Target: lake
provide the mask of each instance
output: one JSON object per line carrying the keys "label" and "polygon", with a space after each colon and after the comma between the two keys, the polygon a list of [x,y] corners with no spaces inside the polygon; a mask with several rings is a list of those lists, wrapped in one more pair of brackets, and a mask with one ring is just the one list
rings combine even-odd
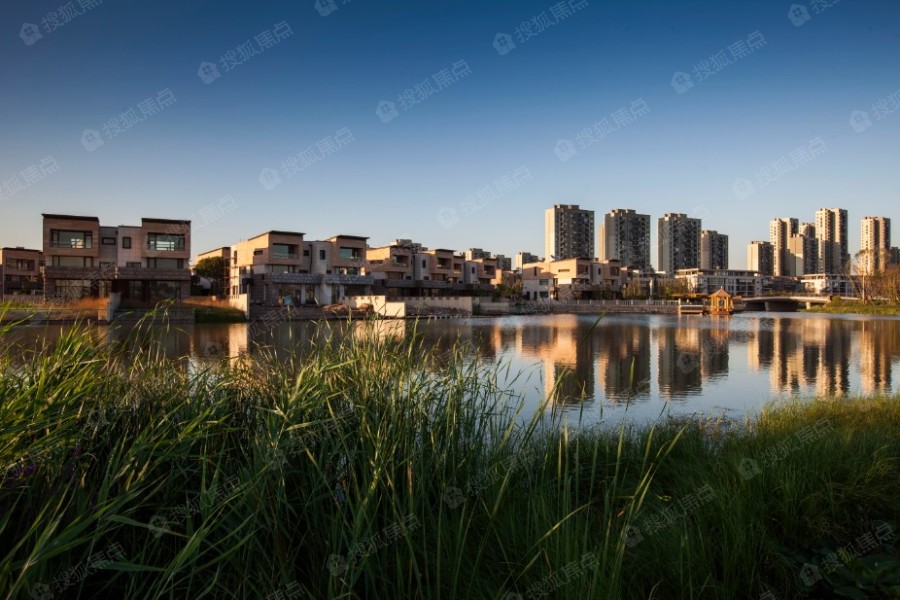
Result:
{"label": "lake", "polygon": [[[800,313],[746,313],[726,318],[658,315],[608,315],[601,319],[586,315],[561,315],[356,323],[339,321],[279,323],[266,328],[260,324],[203,324],[153,329],[152,335],[161,340],[167,356],[192,367],[226,356],[237,356],[248,351],[248,339],[281,352],[303,348],[319,335],[375,335],[392,337],[409,336],[416,329],[427,345],[447,349],[461,343],[467,355],[487,365],[502,365],[497,382],[525,398],[527,408],[533,408],[555,388],[554,409],[569,419],[583,418],[588,424],[625,418],[643,423],[666,413],[678,416],[697,414],[740,416],[753,413],[769,401],[794,395],[848,395],[898,391],[891,374],[900,367],[900,318],[845,315],[819,315]],[[68,326],[24,326],[5,336],[4,345],[17,344],[32,348],[44,341],[52,344]],[[110,340],[124,339],[130,328],[97,326],[94,334]]]}

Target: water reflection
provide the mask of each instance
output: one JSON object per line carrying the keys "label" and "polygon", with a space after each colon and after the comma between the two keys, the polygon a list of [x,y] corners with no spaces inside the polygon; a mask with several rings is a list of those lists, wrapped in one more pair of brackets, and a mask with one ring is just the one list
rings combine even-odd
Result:
{"label": "water reflection", "polygon": [[[135,351],[149,346],[149,338],[158,341],[167,357],[198,364],[206,360],[242,356],[259,344],[278,352],[301,351],[317,339],[352,336],[400,339],[417,333],[427,346],[448,350],[460,344],[469,355],[485,362],[508,362],[512,373],[529,372],[534,376],[526,384],[519,380],[517,391],[536,403],[540,398],[553,392],[557,407],[607,411],[628,410],[648,416],[666,406],[677,412],[729,410],[747,413],[775,396],[893,392],[892,371],[900,366],[900,319],[844,316],[747,314],[728,318],[677,317],[653,315],[607,316],[600,320],[585,316],[563,315],[432,321],[428,322],[388,321],[373,323],[283,323],[271,328],[249,328],[244,324],[171,327],[137,335],[129,327],[94,327],[91,332],[107,342],[125,343]],[[57,343],[66,326],[22,327],[5,336],[4,346],[18,344],[30,348]]]}

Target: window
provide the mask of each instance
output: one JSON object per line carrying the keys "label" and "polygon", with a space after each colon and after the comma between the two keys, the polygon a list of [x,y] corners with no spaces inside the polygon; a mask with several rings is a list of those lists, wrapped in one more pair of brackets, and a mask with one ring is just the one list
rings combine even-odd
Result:
{"label": "window", "polygon": [[303,254],[304,257],[308,257],[310,256],[310,252],[308,249],[304,249]]}
{"label": "window", "polygon": [[185,234],[171,234],[149,233],[147,237],[147,249],[151,251],[183,251],[185,248]]}
{"label": "window", "polygon": [[58,248],[67,248],[88,249],[92,248],[92,232],[64,230],[51,230],[51,247]]}
{"label": "window", "polygon": [[263,250],[261,249],[255,249],[253,252],[254,256],[262,255],[263,254]]}
{"label": "window", "polygon": [[549,279],[539,279],[538,284],[541,286],[545,286],[549,285]]}
{"label": "window", "polygon": [[147,258],[148,268],[153,269],[182,269],[184,261],[183,259],[153,258]]}
{"label": "window", "polygon": [[340,259],[345,260],[357,260],[360,258],[359,249],[355,248],[347,247],[340,247],[339,252]]}
{"label": "window", "polygon": [[101,240],[101,244],[109,246],[109,245],[114,246],[116,245],[116,239],[113,237],[102,237]]}
{"label": "window", "polygon": [[320,249],[319,252],[319,260],[323,260],[323,262],[326,258],[326,252],[324,249]]}
{"label": "window", "polygon": [[130,236],[123,236],[122,239],[122,248],[125,249],[131,249],[132,247],[132,240]]}
{"label": "window", "polygon": [[7,261],[6,268],[11,270],[28,271],[35,271],[35,260],[19,259],[8,259]]}
{"label": "window", "polygon": [[57,267],[76,267],[80,268],[93,266],[93,259],[89,257],[52,256],[52,266]]}
{"label": "window", "polygon": [[427,262],[424,258],[421,262],[421,265],[424,270],[427,266]]}
{"label": "window", "polygon": [[142,264],[139,260],[135,262],[126,262],[126,267],[129,268],[142,268]]}
{"label": "window", "polygon": [[270,265],[268,271],[273,274],[282,273],[296,273],[296,265]]}
{"label": "window", "polygon": [[295,259],[298,257],[297,252],[297,245],[279,244],[272,244],[271,254],[271,258],[284,260],[289,259]]}

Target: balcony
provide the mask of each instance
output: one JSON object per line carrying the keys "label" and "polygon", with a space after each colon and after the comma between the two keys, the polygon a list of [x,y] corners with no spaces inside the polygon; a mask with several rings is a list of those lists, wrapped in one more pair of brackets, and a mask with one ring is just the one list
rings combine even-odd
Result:
{"label": "balcony", "polygon": [[270,281],[274,283],[281,284],[308,285],[317,285],[322,283],[324,276],[320,274],[298,273],[275,273],[271,274],[261,275],[265,281]]}
{"label": "balcony", "polygon": [[52,279],[110,280],[115,279],[115,268],[111,267],[72,267],[50,266],[49,265],[44,268],[45,279]]}
{"label": "balcony", "polygon": [[295,260],[299,259],[299,254],[295,253],[270,253],[269,258],[273,260]]}
{"label": "balcony", "polygon": [[385,287],[398,288],[412,288],[416,287],[417,282],[413,280],[401,279],[385,279],[383,284]]}
{"label": "balcony", "polygon": [[186,268],[182,269],[161,269],[141,267],[120,267],[115,270],[117,280],[145,280],[168,281],[190,281],[191,277],[190,270]]}
{"label": "balcony", "polygon": [[323,283],[327,284],[346,285],[371,285],[374,281],[371,276],[363,275],[346,275],[335,274],[331,275],[323,275]]}
{"label": "balcony", "polygon": [[416,287],[428,289],[439,289],[437,288],[446,289],[453,287],[449,282],[444,281],[432,280],[419,280],[415,281]]}
{"label": "balcony", "polygon": [[189,269],[154,269],[142,267],[74,267],[45,266],[44,273],[46,279],[122,280],[145,280],[168,281],[190,281],[191,276]]}

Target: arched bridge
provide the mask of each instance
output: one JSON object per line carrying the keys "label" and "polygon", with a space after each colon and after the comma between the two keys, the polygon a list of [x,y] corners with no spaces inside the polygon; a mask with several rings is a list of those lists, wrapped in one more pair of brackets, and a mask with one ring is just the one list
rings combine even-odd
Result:
{"label": "arched bridge", "polygon": [[827,305],[836,297],[826,296],[802,296],[783,295],[779,296],[772,296],[743,298],[744,310],[749,311],[786,312],[793,312],[802,306],[809,309],[815,305]]}

